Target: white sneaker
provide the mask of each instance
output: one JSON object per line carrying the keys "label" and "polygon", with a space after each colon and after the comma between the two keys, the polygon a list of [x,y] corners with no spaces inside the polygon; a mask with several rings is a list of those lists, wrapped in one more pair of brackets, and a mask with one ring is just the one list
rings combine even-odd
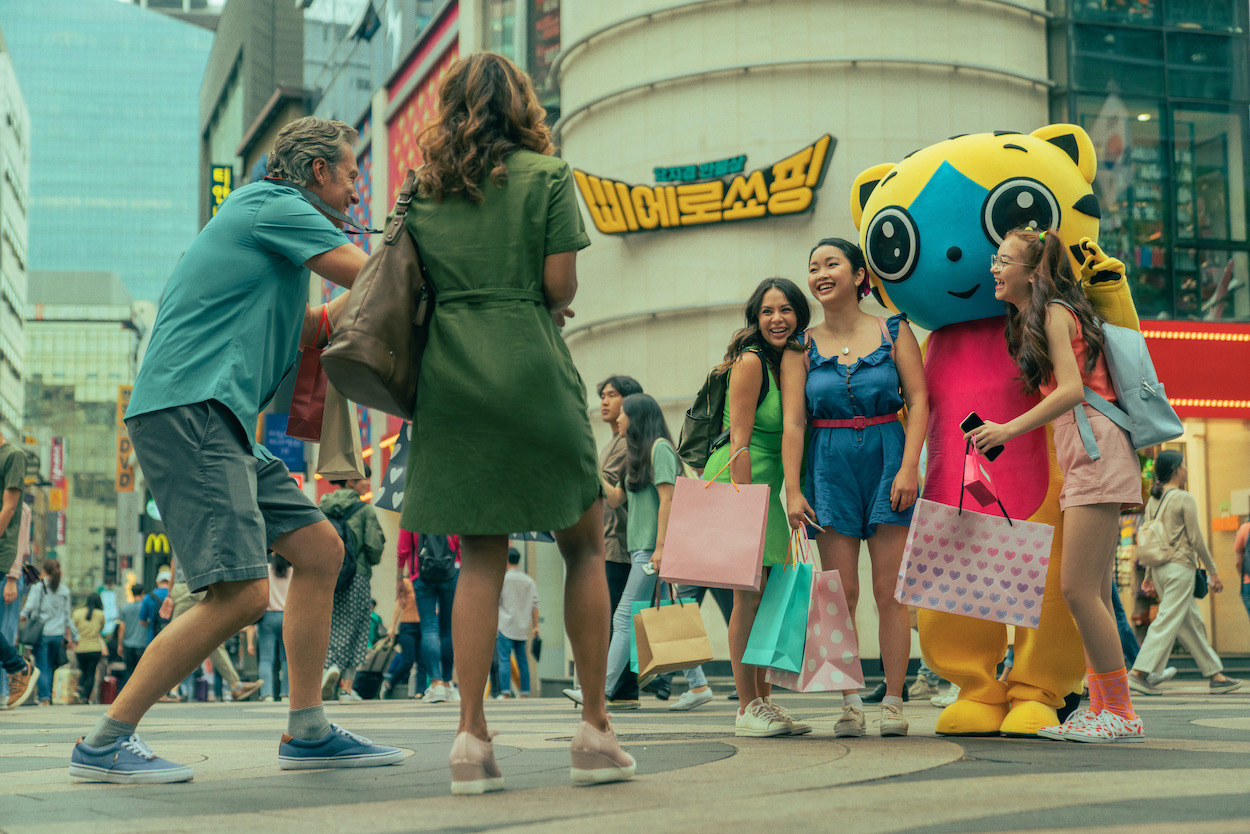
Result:
{"label": "white sneaker", "polygon": [[432,684],[427,689],[422,700],[427,703],[442,703],[448,701],[450,693],[445,685],[436,685]]}
{"label": "white sneaker", "polygon": [[958,698],[960,687],[952,683],[945,692],[930,699],[930,704],[935,707],[944,708],[953,704]]}
{"label": "white sneaker", "polygon": [[780,719],[786,726],[790,735],[801,735],[810,733],[812,729],[810,725],[803,723],[794,720],[784,708],[770,700],[764,702],[765,707],[776,717]]}
{"label": "white sneaker", "polygon": [[772,737],[790,734],[787,726],[770,710],[765,707],[765,702],[758,697],[748,705],[742,714],[738,715],[735,722],[735,736],[742,737]]}
{"label": "white sneaker", "polygon": [[900,705],[882,703],[881,708],[880,735],[884,737],[897,736],[907,736],[909,726]]}
{"label": "white sneaker", "polygon": [[841,716],[835,725],[834,732],[835,738],[842,738],[861,737],[865,735],[866,723],[864,711],[852,706],[844,706]]}
{"label": "white sneaker", "polygon": [[1178,671],[1177,667],[1169,666],[1157,674],[1151,673],[1147,674],[1146,679],[1147,683],[1153,687],[1157,687],[1162,683],[1172,679],[1176,675]]}
{"label": "white sneaker", "polygon": [[1099,714],[1090,709],[1084,708],[1072,712],[1065,721],[1058,725],[1038,729],[1038,735],[1044,738],[1056,740],[1066,740],[1068,734],[1077,730],[1082,730],[1092,723],[1096,722]]}
{"label": "white sneaker", "polygon": [[458,702],[461,700],[458,688],[455,684],[445,687],[447,694],[447,700],[451,702]]}
{"label": "white sneaker", "polygon": [[338,699],[340,703],[348,703],[363,702],[365,699],[353,690],[340,690]]}
{"label": "white sneaker", "polygon": [[321,690],[322,699],[329,700],[335,693],[339,679],[341,675],[341,669],[336,665],[332,665],[323,671]]}
{"label": "white sneaker", "polygon": [[583,701],[582,692],[581,688],[569,688],[562,690],[562,694],[578,705],[582,705]]}
{"label": "white sneaker", "polygon": [[696,693],[690,690],[685,692],[673,703],[668,706],[668,710],[673,711],[686,711],[710,702],[713,698],[712,690],[709,687],[702,692]]}
{"label": "white sneaker", "polygon": [[908,690],[909,699],[913,701],[918,701],[930,698],[941,693],[938,685],[930,682],[923,675],[919,675]]}

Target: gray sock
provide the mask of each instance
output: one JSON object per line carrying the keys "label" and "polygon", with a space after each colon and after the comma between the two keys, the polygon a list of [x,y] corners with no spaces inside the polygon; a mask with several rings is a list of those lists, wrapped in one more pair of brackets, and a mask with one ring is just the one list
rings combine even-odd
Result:
{"label": "gray sock", "polygon": [[105,747],[111,744],[119,738],[127,738],[135,732],[137,725],[113,719],[106,714],[101,717],[93,729],[83,740],[86,745],[96,748]]}
{"label": "gray sock", "polygon": [[324,714],[323,704],[299,710],[290,710],[288,714],[288,734],[298,739],[313,741],[324,737],[332,731],[331,726]]}

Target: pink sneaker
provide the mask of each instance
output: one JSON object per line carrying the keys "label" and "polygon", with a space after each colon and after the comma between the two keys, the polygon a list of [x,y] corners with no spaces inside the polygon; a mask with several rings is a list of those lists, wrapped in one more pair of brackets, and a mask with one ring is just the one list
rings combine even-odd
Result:
{"label": "pink sneaker", "polygon": [[612,729],[602,732],[582,720],[573,737],[571,747],[571,778],[574,784],[585,785],[627,780],[632,778],[636,769],[635,760],[621,748]]}
{"label": "pink sneaker", "polygon": [[451,793],[457,795],[472,795],[501,790],[504,786],[504,781],[493,754],[493,746],[491,742],[481,740],[467,732],[461,732],[456,737],[449,758],[451,777]]}
{"label": "pink sneaker", "polygon": [[1073,729],[1064,736],[1065,740],[1077,742],[1099,743],[1140,742],[1144,737],[1144,726],[1139,716],[1129,720],[1109,711],[1103,711],[1094,719],[1082,727]]}

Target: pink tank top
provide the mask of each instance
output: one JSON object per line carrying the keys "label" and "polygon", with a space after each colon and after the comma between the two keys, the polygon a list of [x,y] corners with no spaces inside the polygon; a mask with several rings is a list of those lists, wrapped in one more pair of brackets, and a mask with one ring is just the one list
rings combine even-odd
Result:
{"label": "pink tank top", "polygon": [[[1115,392],[1110,380],[1104,353],[1099,356],[1092,371],[1084,371],[1088,353],[1088,347],[1082,336],[1082,327],[1080,321],[1068,307],[1059,305],[1066,312],[1071,315],[1076,323],[1076,333],[1071,343],[1074,351],[1078,367],[1081,371],[1083,384],[1112,403],[1116,400]],[[1051,378],[1039,387],[1039,392],[1044,398],[1056,389],[1057,383],[1052,372]]]}

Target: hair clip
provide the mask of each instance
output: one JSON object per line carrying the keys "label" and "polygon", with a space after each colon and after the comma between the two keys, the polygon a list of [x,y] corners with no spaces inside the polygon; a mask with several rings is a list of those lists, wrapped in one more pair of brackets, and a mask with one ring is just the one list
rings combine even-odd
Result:
{"label": "hair clip", "polygon": [[1043,229],[1043,231],[1038,232],[1038,236],[1039,242],[1043,242],[1044,243],[1046,233]]}

